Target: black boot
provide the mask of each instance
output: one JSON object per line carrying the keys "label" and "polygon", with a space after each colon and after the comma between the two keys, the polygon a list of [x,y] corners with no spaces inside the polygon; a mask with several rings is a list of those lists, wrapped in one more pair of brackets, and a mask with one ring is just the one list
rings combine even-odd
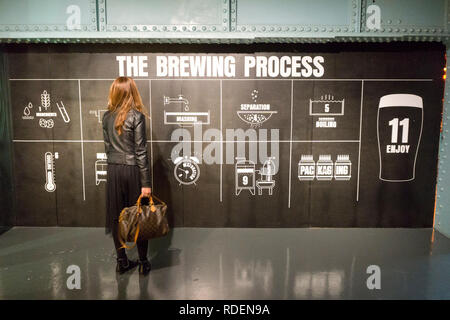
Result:
{"label": "black boot", "polygon": [[116,270],[119,274],[122,274],[134,268],[138,265],[138,262],[134,260],[130,260],[127,258],[120,258],[122,259],[117,259],[117,263]]}
{"label": "black boot", "polygon": [[139,274],[144,275],[148,275],[151,269],[151,265],[149,261],[148,260],[144,260],[144,261],[139,260]]}

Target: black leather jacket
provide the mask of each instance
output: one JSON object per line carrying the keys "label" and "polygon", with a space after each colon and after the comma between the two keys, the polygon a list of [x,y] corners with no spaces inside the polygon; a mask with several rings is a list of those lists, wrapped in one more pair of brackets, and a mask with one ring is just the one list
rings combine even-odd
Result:
{"label": "black leather jacket", "polygon": [[147,152],[147,144],[146,133],[145,116],[140,112],[132,108],[128,113],[122,128],[122,133],[120,136],[114,126],[117,113],[108,111],[104,114],[102,122],[103,126],[103,131],[105,146],[105,151],[107,155],[107,163],[112,164],[138,165],[140,172],[141,187],[150,187],[150,175],[149,162]]}

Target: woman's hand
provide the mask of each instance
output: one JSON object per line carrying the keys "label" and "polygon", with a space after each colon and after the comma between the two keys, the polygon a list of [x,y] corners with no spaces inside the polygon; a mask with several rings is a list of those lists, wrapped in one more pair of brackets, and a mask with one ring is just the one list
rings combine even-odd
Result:
{"label": "woman's hand", "polygon": [[143,187],[142,189],[141,187],[141,196],[144,197],[149,197],[151,194],[151,188],[147,187]]}

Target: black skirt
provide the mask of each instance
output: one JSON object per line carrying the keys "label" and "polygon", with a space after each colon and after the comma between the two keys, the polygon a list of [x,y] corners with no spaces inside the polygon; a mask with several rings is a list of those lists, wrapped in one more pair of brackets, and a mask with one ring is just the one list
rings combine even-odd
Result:
{"label": "black skirt", "polygon": [[110,233],[114,224],[117,225],[119,216],[123,208],[135,205],[141,193],[140,172],[138,166],[134,165],[112,164],[108,164],[107,168],[106,197],[106,213],[105,232]]}

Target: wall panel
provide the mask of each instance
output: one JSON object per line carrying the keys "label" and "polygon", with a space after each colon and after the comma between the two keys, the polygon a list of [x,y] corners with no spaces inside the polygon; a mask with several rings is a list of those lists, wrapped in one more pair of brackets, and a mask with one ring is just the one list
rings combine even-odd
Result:
{"label": "wall panel", "polygon": [[[72,49],[70,53],[58,51],[57,47],[39,52],[9,54],[16,175],[15,179],[18,225],[102,226],[105,214],[105,163],[100,118],[105,111],[108,88],[113,79],[134,69],[120,66],[117,57],[128,57],[129,62],[142,56],[147,62],[144,73],[132,72],[150,116],[147,126],[154,192],[168,203],[171,223],[175,226],[200,227],[431,227],[433,223],[438,146],[442,104],[444,53],[442,47],[400,46],[367,48],[335,45],[331,47],[303,47],[301,52],[284,51],[281,46],[262,48],[235,47],[230,53],[214,54],[215,48],[184,53],[156,53],[143,46],[133,49],[125,47],[94,52]],[[172,74],[162,74],[156,62],[169,56],[176,59],[220,61],[220,57],[234,60],[230,73],[222,75],[176,74],[176,63]],[[295,69],[300,73],[279,74],[276,61],[293,61],[298,56],[301,62]],[[393,94],[399,95],[392,104],[382,105],[383,99]],[[258,67],[247,64],[253,56],[256,61],[272,61]],[[200,127],[186,124],[196,118],[201,122]],[[31,210],[28,201],[31,193],[35,202]],[[412,98],[421,102],[420,107],[411,105]],[[220,71],[223,65],[219,65],[205,70]],[[193,73],[193,64],[182,70]],[[273,161],[273,167],[267,168],[269,158]],[[166,52],[182,49],[165,48]],[[181,141],[186,143],[181,153]]]}

